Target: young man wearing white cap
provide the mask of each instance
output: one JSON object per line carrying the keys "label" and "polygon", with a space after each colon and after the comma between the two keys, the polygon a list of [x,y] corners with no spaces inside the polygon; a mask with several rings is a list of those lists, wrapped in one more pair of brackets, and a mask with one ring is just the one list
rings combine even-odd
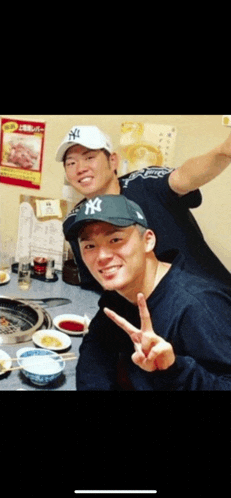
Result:
{"label": "young man wearing white cap", "polygon": [[64,163],[67,179],[76,190],[87,198],[106,193],[119,193],[120,188],[117,176],[115,172],[118,165],[118,160],[117,155],[113,153],[110,138],[105,135],[96,126],[82,126],[72,128],[69,133],[65,138],[63,143],[58,150],[56,157],[56,161],[63,161]]}
{"label": "young man wearing white cap", "polygon": [[[72,217],[85,201],[97,195],[114,194],[122,194],[140,205],[146,215],[149,225],[154,231],[157,237],[156,246],[156,256],[169,249],[175,248],[180,250],[185,256],[190,269],[195,270],[227,283],[231,283],[231,276],[229,272],[210,249],[204,239],[200,229],[190,210],[199,206],[202,201],[201,193],[198,188],[214,178],[224,170],[231,162],[231,133],[224,143],[209,153],[199,157],[191,159],[175,170],[165,168],[149,167],[118,178],[116,172],[119,162],[117,154],[114,152],[110,138],[95,126],[74,126],[66,136],[57,151],[56,160],[64,163],[67,178],[74,188],[83,195],[86,199],[80,202],[68,216],[64,223],[64,234]],[[81,261],[78,245],[74,240],[71,244],[79,270],[82,285],[93,286],[93,279]]]}
{"label": "young man wearing white cap", "polygon": [[77,366],[77,390],[116,390],[121,388],[117,383],[117,373],[122,357],[129,384],[125,390],[177,391],[218,390],[231,390],[231,288],[221,283],[217,285],[209,279],[196,274],[190,274],[187,270],[184,256],[177,251],[164,256],[164,260],[158,259],[155,254],[155,234],[148,226],[144,213],[137,204],[120,195],[104,195],[88,200],[72,219],[66,234],[68,240],[76,239],[80,246],[81,256],[94,278],[98,281],[105,291],[99,301],[99,311],[93,319],[80,347],[80,355]]}

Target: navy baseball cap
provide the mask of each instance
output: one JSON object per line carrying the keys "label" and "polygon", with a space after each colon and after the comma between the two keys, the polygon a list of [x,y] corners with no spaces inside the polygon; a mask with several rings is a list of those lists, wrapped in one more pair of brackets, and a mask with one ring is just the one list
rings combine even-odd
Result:
{"label": "navy baseball cap", "polygon": [[63,225],[64,234],[67,241],[78,235],[79,230],[88,222],[95,221],[103,221],[116,226],[126,227],[137,223],[146,228],[149,228],[144,214],[139,205],[122,195],[105,195],[103,196],[96,196],[95,198],[87,200],[80,208],[77,212],[70,213],[70,214],[66,219]]}

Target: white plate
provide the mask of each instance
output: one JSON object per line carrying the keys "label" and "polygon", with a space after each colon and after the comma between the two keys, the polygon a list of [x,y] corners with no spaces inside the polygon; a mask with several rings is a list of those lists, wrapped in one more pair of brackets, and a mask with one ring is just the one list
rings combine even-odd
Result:
{"label": "white plate", "polygon": [[0,280],[0,285],[7,283],[10,279],[10,275],[6,272],[4,271],[0,271],[0,277],[4,275],[5,275],[5,278],[2,280]]}
{"label": "white plate", "polygon": [[[56,330],[50,329],[46,329],[48,330],[39,330],[33,334],[32,338],[34,343],[39,346],[43,348],[56,351],[61,350],[67,349],[71,344],[71,340],[69,336],[65,333],[60,332]],[[57,339],[62,344],[56,346],[45,342],[44,341],[46,337],[51,339]]]}
{"label": "white plate", "polygon": [[[53,322],[56,328],[57,328],[61,331],[64,332],[69,335],[79,336],[88,332],[88,329],[90,322],[89,318],[85,315],[83,316],[72,314],[62,314],[64,315],[55,316],[57,317],[53,318]],[[72,321],[80,323],[84,325],[84,330],[82,331],[75,331],[64,329],[58,325],[63,321]]]}
{"label": "white plate", "polygon": [[[0,350],[0,364],[7,370],[11,367],[12,363],[12,361],[10,357],[4,350]],[[0,370],[0,375],[2,375],[6,372],[1,372]],[[2,360],[5,360],[3,364],[2,365]]]}

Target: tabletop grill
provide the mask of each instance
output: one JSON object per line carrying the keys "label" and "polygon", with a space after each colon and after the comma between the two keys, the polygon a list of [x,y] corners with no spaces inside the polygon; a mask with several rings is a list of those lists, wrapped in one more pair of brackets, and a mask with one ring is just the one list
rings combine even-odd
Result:
{"label": "tabletop grill", "polygon": [[26,342],[30,340],[34,332],[39,329],[46,329],[52,327],[52,320],[48,312],[36,304],[29,301],[22,301],[11,298],[3,297],[0,300],[0,342],[1,344]]}

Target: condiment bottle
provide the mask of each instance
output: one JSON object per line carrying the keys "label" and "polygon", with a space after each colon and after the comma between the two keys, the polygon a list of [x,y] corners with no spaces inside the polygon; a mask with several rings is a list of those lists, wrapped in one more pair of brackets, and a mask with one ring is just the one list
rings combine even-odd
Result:
{"label": "condiment bottle", "polygon": [[34,272],[35,274],[40,276],[44,276],[46,272],[47,260],[46,258],[41,257],[38,257],[34,258]]}
{"label": "condiment bottle", "polygon": [[46,271],[45,278],[49,280],[54,278],[54,273],[55,261],[51,259],[48,259],[46,267]]}

